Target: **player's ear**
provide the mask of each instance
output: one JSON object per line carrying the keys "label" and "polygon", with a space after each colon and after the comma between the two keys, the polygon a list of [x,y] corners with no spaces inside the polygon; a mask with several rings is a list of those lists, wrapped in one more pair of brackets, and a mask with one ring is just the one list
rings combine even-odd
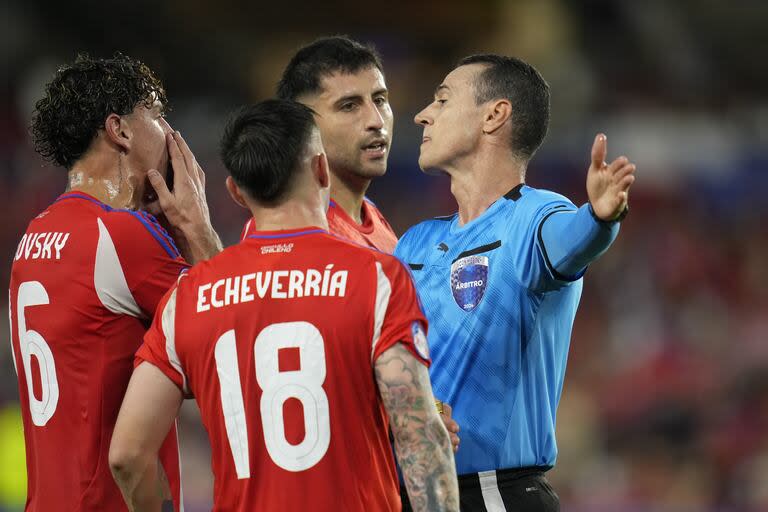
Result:
{"label": "player's ear", "polygon": [[512,110],[511,103],[506,99],[499,99],[492,102],[488,105],[483,122],[483,133],[488,134],[495,132],[505,124],[510,118],[512,114]]}
{"label": "player's ear", "polygon": [[123,117],[112,112],[106,119],[104,123],[105,137],[112,143],[119,147],[122,152],[127,152],[130,147],[130,141],[132,134],[130,127]]}
{"label": "player's ear", "polygon": [[240,189],[231,176],[228,176],[225,181],[226,187],[230,195],[235,202],[242,207],[246,209],[249,209],[248,205],[243,197],[244,193]]}
{"label": "player's ear", "polygon": [[320,152],[312,157],[312,173],[321,188],[326,188],[330,187],[330,173],[327,158],[324,152]]}

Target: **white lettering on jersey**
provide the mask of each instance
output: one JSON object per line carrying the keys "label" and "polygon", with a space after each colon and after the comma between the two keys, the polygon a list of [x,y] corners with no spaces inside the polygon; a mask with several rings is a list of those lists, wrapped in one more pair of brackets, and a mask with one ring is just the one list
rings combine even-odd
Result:
{"label": "white lettering on jersey", "polygon": [[456,285],[456,289],[458,290],[477,287],[483,286],[484,281],[482,280],[473,280],[475,281],[459,282]]}
{"label": "white lettering on jersey", "polygon": [[197,313],[232,305],[266,298],[279,299],[288,299],[317,296],[345,297],[348,278],[348,270],[334,270],[331,263],[321,272],[315,269],[299,270],[278,270],[252,273],[220,279],[213,282],[198,286]]}
{"label": "white lettering on jersey", "polygon": [[94,272],[94,283],[97,296],[106,309],[117,314],[124,314],[143,319],[145,316],[137,304],[129,288],[113,241],[106,227],[101,219],[97,219],[99,236],[96,253]]}
{"label": "white lettering on jersey", "polygon": [[279,244],[266,246],[261,247],[261,254],[278,253],[289,253],[292,251],[294,244],[292,243],[287,243],[283,244]]}
{"label": "white lettering on jersey", "polygon": [[43,232],[41,233],[26,233],[22,238],[18,246],[14,259],[18,260],[22,258],[27,259],[61,259],[61,252],[68,240],[70,234],[58,232]]}

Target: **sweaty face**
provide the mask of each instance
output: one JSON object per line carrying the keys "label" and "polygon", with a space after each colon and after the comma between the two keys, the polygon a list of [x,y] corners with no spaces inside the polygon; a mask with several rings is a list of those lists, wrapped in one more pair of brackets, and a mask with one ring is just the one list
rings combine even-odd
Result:
{"label": "sweaty face", "polygon": [[166,134],[173,131],[165,119],[161,102],[155,101],[149,109],[143,104],[139,104],[132,113],[125,117],[132,134],[130,148],[127,155],[130,163],[125,171],[129,173],[128,181],[133,190],[133,197],[138,199],[140,207],[144,208],[155,200],[154,191],[147,180],[147,172],[151,169],[157,169],[163,176],[167,177],[170,164],[166,140]]}
{"label": "sweaty face", "polygon": [[482,134],[482,125],[484,114],[483,105],[476,104],[473,82],[478,73],[484,69],[482,64],[472,64],[458,67],[448,74],[436,90],[433,102],[415,116],[415,122],[423,126],[423,137],[420,149],[419,166],[426,172],[443,172],[460,163],[462,158],[472,154],[475,150]]}
{"label": "sweaty face", "polygon": [[387,160],[391,143],[393,123],[393,116],[383,75],[376,67],[372,66],[353,74],[334,73],[321,79],[321,92],[299,98],[301,102],[311,107],[316,113],[316,121],[319,128],[332,173],[338,176],[350,175],[361,178],[371,179],[382,175],[386,172]]}

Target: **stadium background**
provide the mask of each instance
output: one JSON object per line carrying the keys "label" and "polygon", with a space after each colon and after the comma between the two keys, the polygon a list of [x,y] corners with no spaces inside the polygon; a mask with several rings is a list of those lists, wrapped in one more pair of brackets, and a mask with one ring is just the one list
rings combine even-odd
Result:
{"label": "stadium background", "polygon": [[[627,154],[638,163],[638,180],[631,194],[632,211],[615,246],[588,273],[581,307],[577,316],[563,398],[558,416],[559,463],[550,474],[566,511],[768,511],[768,231],[765,226],[768,203],[762,199],[768,186],[768,40],[760,33],[768,23],[768,4],[763,0],[646,2],[538,0],[518,1],[269,2],[206,1],[54,2],[11,0],[0,5],[0,59],[3,77],[0,98],[0,251],[2,282],[7,283],[13,253],[28,221],[64,189],[65,172],[42,162],[32,149],[26,129],[34,101],[57,66],[83,50],[102,57],[118,50],[146,61],[164,81],[173,107],[168,119],[187,139],[207,173],[212,219],[226,245],[234,242],[246,216],[226,196],[216,145],[224,117],[237,105],[269,97],[288,57],[298,46],[324,34],[343,33],[375,43],[382,52],[396,123],[388,176],[374,183],[369,193],[399,234],[418,220],[454,210],[446,179],[422,176],[416,165],[421,132],[411,119],[430,99],[433,89],[459,57],[482,50],[517,55],[537,66],[552,87],[552,128],[528,173],[529,184],[567,193],[578,205],[587,199],[583,184],[591,140],[598,130],[608,133],[610,155]],[[0,511],[21,510],[24,498],[23,438],[18,414],[17,387],[7,339],[0,346]],[[207,511],[211,492],[206,446],[192,407],[185,407],[182,427],[187,511]],[[50,461],[66,471],[67,461]]]}

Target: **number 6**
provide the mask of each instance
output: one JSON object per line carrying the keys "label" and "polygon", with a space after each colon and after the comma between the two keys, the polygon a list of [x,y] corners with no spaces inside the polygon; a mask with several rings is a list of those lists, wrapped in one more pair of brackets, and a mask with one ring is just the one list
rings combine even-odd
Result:
{"label": "number 6", "polygon": [[[32,306],[49,304],[49,297],[43,285],[37,281],[29,281],[23,283],[19,286],[17,298],[17,318],[19,343],[23,365],[26,377],[31,417],[34,425],[39,426],[45,426],[52,417],[57,407],[59,396],[59,389],[54,359],[49,346],[43,337],[37,332],[33,330],[27,330],[24,309]],[[42,395],[40,401],[35,397],[33,387],[31,361],[32,356],[36,357],[40,368]]]}

